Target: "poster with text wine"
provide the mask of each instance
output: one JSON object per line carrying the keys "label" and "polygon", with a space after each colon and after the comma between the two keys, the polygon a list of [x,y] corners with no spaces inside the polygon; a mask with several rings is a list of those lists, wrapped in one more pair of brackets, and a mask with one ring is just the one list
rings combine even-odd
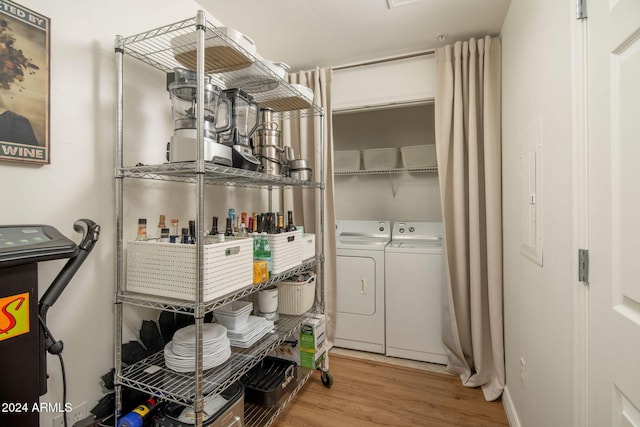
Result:
{"label": "poster with text wine", "polygon": [[0,0],[0,160],[45,164],[50,164],[50,142],[49,133],[50,99],[50,19],[11,1]]}

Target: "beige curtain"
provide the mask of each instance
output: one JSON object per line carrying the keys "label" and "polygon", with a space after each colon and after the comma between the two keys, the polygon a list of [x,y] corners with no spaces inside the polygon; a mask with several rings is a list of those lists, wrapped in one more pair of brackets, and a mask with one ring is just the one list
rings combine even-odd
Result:
{"label": "beige curtain", "polygon": [[[314,103],[324,108],[324,120],[315,114],[283,121],[283,142],[285,146],[291,146],[298,157],[308,160],[313,170],[313,180],[323,182],[325,186],[324,200],[320,200],[320,192],[307,189],[291,189],[284,191],[284,206],[293,206],[295,224],[304,224],[305,232],[312,232],[316,234],[316,253],[319,253],[320,247],[323,243],[325,259],[323,273],[325,312],[327,320],[327,341],[331,348],[335,334],[336,257],[335,248],[335,215],[334,202],[332,116],[331,107],[331,82],[332,70],[326,68],[288,74],[288,82],[304,85],[312,89],[314,93]],[[315,216],[316,209],[322,202],[324,207],[323,230],[316,229],[316,224],[319,219]],[[319,299],[321,290],[318,285],[316,289]],[[324,138],[324,145],[317,142]],[[319,239],[324,233],[324,240]]]}
{"label": "beige curtain", "polygon": [[437,82],[436,101],[436,142],[447,260],[449,276],[449,313],[446,317],[443,337],[449,352],[449,371],[459,374],[465,386],[481,386],[486,400],[494,400],[500,397],[505,383],[503,329],[501,186],[501,48],[500,39],[488,37],[461,42],[436,49]]}

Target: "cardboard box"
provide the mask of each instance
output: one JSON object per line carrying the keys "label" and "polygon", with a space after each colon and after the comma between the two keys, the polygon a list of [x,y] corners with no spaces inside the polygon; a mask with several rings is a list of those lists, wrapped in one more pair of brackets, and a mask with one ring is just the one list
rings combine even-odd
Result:
{"label": "cardboard box", "polygon": [[308,351],[304,348],[300,348],[299,354],[300,360],[299,365],[306,368],[312,369],[316,369],[321,366],[322,362],[325,358],[326,354],[326,347],[323,347],[317,351]]}
{"label": "cardboard box", "polygon": [[301,326],[299,338],[301,348],[313,352],[317,352],[325,347],[326,339],[326,327],[325,316],[322,314],[313,314],[305,318]]}

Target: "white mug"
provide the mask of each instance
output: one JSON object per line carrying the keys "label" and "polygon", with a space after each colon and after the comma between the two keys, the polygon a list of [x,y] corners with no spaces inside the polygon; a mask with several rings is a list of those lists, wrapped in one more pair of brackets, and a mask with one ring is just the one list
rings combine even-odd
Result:
{"label": "white mug", "polygon": [[278,289],[275,285],[261,290],[258,293],[258,306],[259,312],[264,314],[276,312],[278,305]]}

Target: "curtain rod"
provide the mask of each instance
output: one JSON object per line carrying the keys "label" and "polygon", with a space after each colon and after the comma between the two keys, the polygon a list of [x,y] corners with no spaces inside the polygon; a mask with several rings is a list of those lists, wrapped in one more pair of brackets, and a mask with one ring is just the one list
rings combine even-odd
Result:
{"label": "curtain rod", "polygon": [[331,67],[333,71],[361,67],[359,66],[364,66],[371,65],[388,62],[416,57],[434,54],[436,49],[430,49],[424,51],[408,54],[390,57],[380,59],[361,62],[343,65],[339,66]]}

